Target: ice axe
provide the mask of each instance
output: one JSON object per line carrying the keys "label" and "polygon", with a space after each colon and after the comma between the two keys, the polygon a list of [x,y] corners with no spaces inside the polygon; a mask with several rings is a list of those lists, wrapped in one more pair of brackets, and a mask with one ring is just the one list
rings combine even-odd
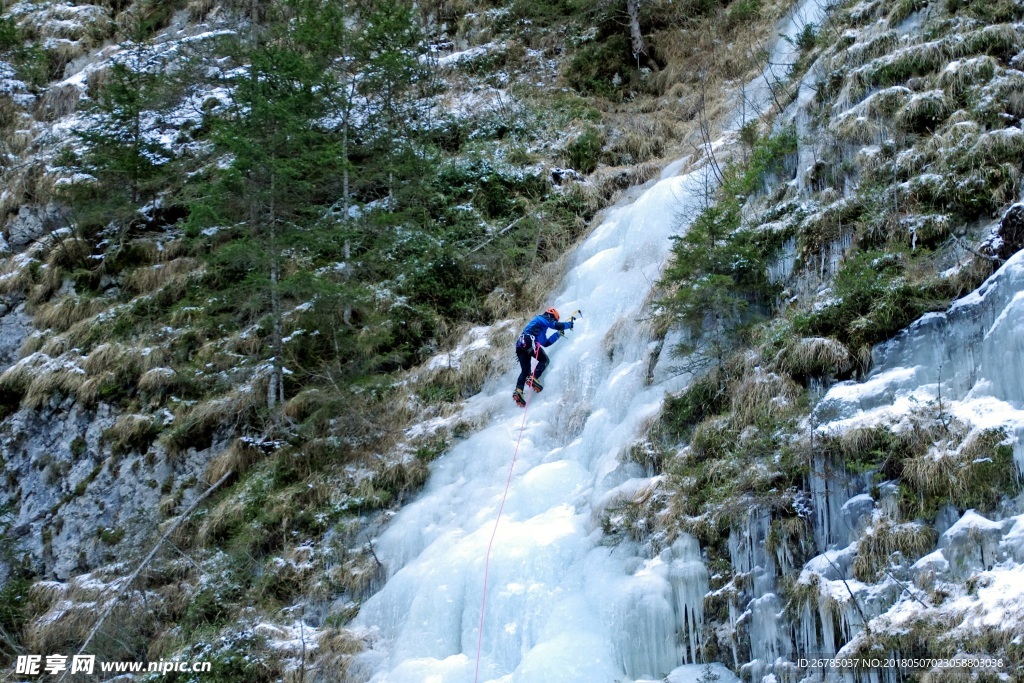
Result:
{"label": "ice axe", "polygon": [[[570,315],[569,322],[574,322],[577,317],[583,318],[581,309],[577,309]],[[560,336],[565,336],[564,331],[559,331]]]}

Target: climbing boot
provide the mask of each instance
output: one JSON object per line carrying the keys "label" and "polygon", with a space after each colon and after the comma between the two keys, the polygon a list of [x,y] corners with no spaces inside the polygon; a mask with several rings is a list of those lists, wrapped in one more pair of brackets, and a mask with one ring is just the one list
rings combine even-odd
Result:
{"label": "climbing boot", "polygon": [[526,407],[526,401],[522,389],[517,388],[513,394],[513,400],[519,407],[524,408]]}
{"label": "climbing boot", "polygon": [[527,386],[531,387],[535,392],[540,393],[543,389],[543,387],[537,378],[531,376],[526,379]]}

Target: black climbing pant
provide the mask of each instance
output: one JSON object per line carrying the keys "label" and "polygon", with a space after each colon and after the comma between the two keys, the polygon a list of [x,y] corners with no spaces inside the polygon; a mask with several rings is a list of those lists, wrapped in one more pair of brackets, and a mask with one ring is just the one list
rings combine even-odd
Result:
{"label": "black climbing pant", "polygon": [[520,364],[521,372],[518,378],[516,386],[520,390],[524,388],[526,380],[531,375],[531,358],[537,358],[538,363],[532,375],[539,380],[550,359],[542,348],[534,342],[521,347],[517,345],[516,354]]}

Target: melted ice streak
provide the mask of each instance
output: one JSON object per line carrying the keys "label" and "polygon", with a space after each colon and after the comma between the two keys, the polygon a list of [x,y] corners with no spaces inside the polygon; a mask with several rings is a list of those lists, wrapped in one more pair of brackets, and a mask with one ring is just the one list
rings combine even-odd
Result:
{"label": "melted ice streak", "polygon": [[[658,414],[665,392],[682,389],[687,378],[673,374],[646,321],[651,294],[671,250],[671,236],[685,229],[714,185],[705,166],[678,176],[685,163],[676,161],[634,198],[614,208],[571,258],[565,278],[549,302],[566,315],[579,307],[585,313],[574,330],[548,350],[553,362],[544,376],[545,393],[531,395],[509,493],[497,532],[490,561],[480,680],[508,683],[595,683],[664,678],[681,683],[698,679],[700,667],[694,666],[709,577],[696,542],[685,536],[654,558],[644,558],[636,544],[602,545],[601,521],[605,509],[656,483],[641,467],[621,455],[643,433],[645,421]],[[436,461],[421,496],[397,513],[386,531],[375,541],[375,551],[390,575],[384,587],[366,602],[352,625],[374,641],[374,648],[359,656],[355,666],[374,683],[457,683],[473,681],[486,553],[524,416],[511,400],[517,368],[488,383],[465,407],[468,414],[487,415],[487,426]],[[780,45],[794,38],[805,23],[823,14],[819,0],[803,0],[781,27]],[[726,668],[715,665],[721,683],[737,681]],[[766,111],[771,93],[765,90],[754,104]]]}
{"label": "melted ice streak", "polygon": [[736,95],[737,100],[726,128],[736,130],[745,124],[762,116],[784,98],[784,84],[788,81],[790,68],[801,57],[801,50],[798,44],[799,37],[806,27],[810,26],[819,31],[830,8],[839,4],[837,0],[803,0],[794,6],[778,27],[778,37],[770,51],[767,64],[763,67],[761,76],[744,85]]}

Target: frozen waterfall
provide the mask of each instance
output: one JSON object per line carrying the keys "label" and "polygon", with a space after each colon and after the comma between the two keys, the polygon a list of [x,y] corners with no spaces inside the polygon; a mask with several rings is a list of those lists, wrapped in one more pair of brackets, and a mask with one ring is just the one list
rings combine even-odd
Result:
{"label": "frozen waterfall", "polygon": [[[670,251],[670,236],[701,203],[706,181],[700,168],[682,177],[668,172],[632,202],[616,207],[576,252],[551,303],[563,312],[582,308],[585,318],[549,351],[552,358],[544,393],[531,396],[512,484],[492,551],[481,670],[481,680],[556,682],[660,678],[682,664],[694,662],[708,576],[695,541],[684,537],[652,560],[639,557],[634,546],[601,546],[600,509],[646,482],[646,472],[620,455],[637,437],[645,420],[658,413],[664,394],[682,380],[647,382],[651,356],[659,347],[643,319],[652,288]],[[382,681],[472,681],[485,556],[523,416],[510,400],[516,369],[488,385],[465,409],[487,413],[489,425],[438,459],[421,497],[400,511],[375,546],[390,575],[386,586],[365,604],[354,625],[377,630],[385,648],[365,654],[363,663]],[[654,371],[659,380],[665,373],[660,362]]]}
{"label": "frozen waterfall", "polygon": [[[512,482],[492,551],[479,680],[524,683],[609,682],[668,678],[677,683],[696,680],[704,597],[710,581],[696,541],[684,536],[654,558],[643,557],[634,544],[602,545],[601,513],[618,500],[625,500],[651,481],[643,468],[621,456],[642,433],[645,422],[658,413],[665,393],[683,387],[686,378],[672,376],[645,319],[652,292],[671,249],[670,237],[683,229],[702,207],[712,181],[705,166],[680,174],[684,161],[668,166],[661,176],[612,209],[570,259],[564,278],[547,303],[565,312],[581,308],[585,315],[573,331],[548,350],[553,362],[545,376],[546,392],[531,396]],[[473,682],[486,553],[524,415],[510,400],[518,368],[488,383],[465,406],[466,413],[486,416],[486,427],[459,444],[433,464],[431,476],[419,497],[397,513],[374,546],[388,573],[386,585],[365,603],[354,623],[375,645],[357,658],[356,667],[375,683]],[[780,27],[778,50],[787,50],[806,22],[821,22],[825,9],[822,0],[802,0]],[[771,88],[747,87],[736,126],[768,107]],[[725,668],[715,665],[720,683],[738,680]]]}

